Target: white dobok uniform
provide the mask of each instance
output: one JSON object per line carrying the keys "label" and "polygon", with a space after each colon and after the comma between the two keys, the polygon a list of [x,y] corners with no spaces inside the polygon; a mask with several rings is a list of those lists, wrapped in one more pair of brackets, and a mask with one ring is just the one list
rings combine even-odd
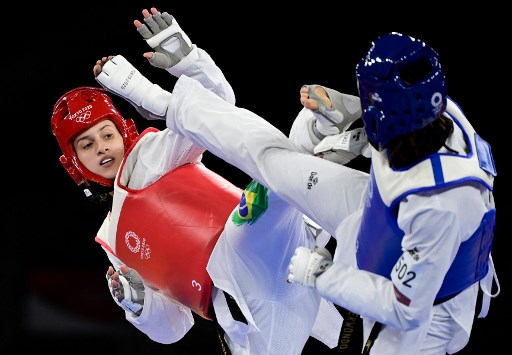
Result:
{"label": "white dobok uniform", "polygon": [[[445,274],[450,267],[462,243],[468,240],[480,226],[484,216],[495,208],[492,193],[493,174],[476,167],[478,160],[467,171],[455,172],[444,166],[447,179],[459,179],[457,184],[425,192],[410,193],[399,204],[397,225],[404,233],[398,258],[394,270],[383,276],[358,269],[354,257],[356,253],[356,241],[365,205],[369,200],[364,198],[370,179],[369,174],[298,152],[288,138],[259,116],[221,100],[190,78],[181,77],[175,85],[166,113],[167,126],[194,141],[222,159],[240,169],[310,217],[327,232],[336,237],[338,243],[333,266],[317,278],[316,287],[322,296],[365,317],[365,338],[368,334],[372,320],[385,324],[373,346],[371,354],[440,354],[457,352],[467,344],[475,315],[475,307],[479,286],[489,297],[494,271],[489,255],[481,256],[485,262],[486,278],[475,282],[447,301],[433,306]],[[462,123],[462,129],[457,123],[448,143],[463,158],[470,159],[488,153],[477,149],[472,139],[465,140],[464,134],[475,134],[462,113],[450,99],[447,117]],[[400,262],[405,263],[416,276],[411,290],[401,283]],[[410,300],[402,303],[395,294],[396,288]],[[379,183],[392,183],[395,178],[392,174]],[[418,183],[429,183],[424,180],[441,178],[428,175]],[[486,315],[488,303],[484,302],[481,316]],[[440,150],[441,156],[448,151]]]}
{"label": "white dobok uniform", "polygon": [[[303,214],[276,195],[254,181],[248,187],[241,202],[236,202],[208,262],[208,272],[214,284],[211,294],[216,318],[227,335],[227,342],[233,354],[300,354],[309,336],[313,336],[330,347],[336,346],[343,319],[332,304],[321,299],[317,291],[286,282],[288,262],[298,246],[305,245],[314,247],[315,243],[326,244],[328,236],[307,222]],[[167,128],[161,131],[149,130],[145,131],[128,153],[116,178],[113,206],[98,234],[97,240],[102,244],[114,267],[118,269],[124,262],[116,257],[116,227],[123,217],[125,199],[129,199],[131,191],[137,190],[144,197],[143,189],[159,183],[173,170],[187,164],[200,164],[204,149]],[[173,343],[181,339],[194,324],[192,310],[145,282],[144,306],[140,317],[126,311],[126,319],[153,340],[162,343]],[[169,71],[178,77],[182,74],[196,78],[207,88],[228,102],[235,103],[233,91],[221,72],[206,52],[194,46],[190,54]],[[232,316],[224,293],[221,289],[233,297],[246,320]],[[169,258],[175,257],[185,260],[194,258],[194,254],[180,256],[180,248],[169,250]],[[296,148],[306,152],[305,146],[312,151],[313,143],[302,142]],[[143,247],[140,238],[130,247],[137,252]],[[148,227],[142,232],[136,232],[139,236],[151,234]],[[182,236],[169,233],[168,238],[179,240]],[[307,121],[307,117],[300,116],[297,126]],[[149,245],[145,245],[148,252],[140,257],[150,258]],[[204,198],[216,199],[205,191]],[[145,218],[143,210],[140,215],[132,218]],[[359,205],[360,193],[357,201],[349,204]],[[309,136],[305,132],[303,137],[296,136],[301,139]]]}

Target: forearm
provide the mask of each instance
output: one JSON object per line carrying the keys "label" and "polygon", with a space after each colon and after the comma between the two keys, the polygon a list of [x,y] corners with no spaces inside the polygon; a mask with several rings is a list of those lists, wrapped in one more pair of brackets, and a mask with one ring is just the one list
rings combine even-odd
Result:
{"label": "forearm", "polygon": [[207,52],[193,45],[192,51],[176,65],[168,69],[171,74],[179,78],[182,75],[192,78],[198,81],[207,89],[213,92],[228,102],[235,104],[235,95],[231,86],[220,69]]}
{"label": "forearm", "polygon": [[421,325],[428,318],[432,304],[422,308],[417,304],[408,306],[399,302],[395,295],[393,283],[389,280],[381,276],[338,263],[334,264],[316,279],[316,288],[322,296],[336,304],[346,308],[351,311],[369,319],[403,330],[411,330]]}
{"label": "forearm", "polygon": [[[125,318],[137,328],[151,339],[159,343],[168,344],[179,341],[190,329],[194,324],[194,320],[190,309],[180,306],[169,298],[156,291],[144,283],[144,299],[142,311],[139,316],[129,310],[125,310]],[[111,253],[104,249],[111,263],[115,270],[119,270],[123,263]]]}

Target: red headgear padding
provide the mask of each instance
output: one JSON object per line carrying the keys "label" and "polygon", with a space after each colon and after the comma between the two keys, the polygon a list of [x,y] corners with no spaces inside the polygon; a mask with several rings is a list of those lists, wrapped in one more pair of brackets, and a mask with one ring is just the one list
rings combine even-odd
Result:
{"label": "red headgear padding", "polygon": [[105,94],[106,90],[102,88],[92,87],[79,87],[65,93],[57,102],[54,106],[51,122],[52,133],[54,134],[63,153],[59,159],[65,169],[76,183],[79,185],[84,183],[88,185],[87,180],[93,181],[104,186],[113,186],[113,180],[105,178],[88,170],[79,160],[73,146],[73,141],[76,136],[102,120],[109,119],[115,123],[123,138],[125,150],[129,148],[138,136],[136,127],[132,119],[124,119],[114,106],[110,98]]}

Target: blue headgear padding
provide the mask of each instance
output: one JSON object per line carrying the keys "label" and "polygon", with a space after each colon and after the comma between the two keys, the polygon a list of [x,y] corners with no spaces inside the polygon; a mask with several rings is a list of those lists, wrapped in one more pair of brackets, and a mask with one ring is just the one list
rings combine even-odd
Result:
{"label": "blue headgear padding", "polygon": [[391,140],[398,136],[406,134],[423,128],[440,117],[446,107],[446,90],[445,77],[442,71],[437,52],[420,40],[398,33],[394,32],[380,37],[375,41],[365,57],[356,65],[356,74],[358,82],[358,88],[363,112],[362,116],[369,141],[379,150],[384,149]]}

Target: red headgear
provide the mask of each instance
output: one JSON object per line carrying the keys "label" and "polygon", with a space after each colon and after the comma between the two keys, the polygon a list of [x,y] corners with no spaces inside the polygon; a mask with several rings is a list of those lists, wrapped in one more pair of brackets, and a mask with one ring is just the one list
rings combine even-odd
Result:
{"label": "red headgear", "polygon": [[110,98],[105,94],[106,90],[102,88],[92,87],[79,87],[64,94],[57,102],[54,106],[51,122],[52,131],[63,153],[59,159],[64,168],[78,185],[84,184],[89,185],[87,180],[93,181],[104,186],[113,186],[113,181],[105,178],[88,170],[79,160],[77,156],[73,145],[73,141],[76,136],[102,120],[109,119],[115,123],[123,138],[125,150],[129,148],[137,137],[138,133],[135,125],[132,119],[124,119],[114,106]]}

